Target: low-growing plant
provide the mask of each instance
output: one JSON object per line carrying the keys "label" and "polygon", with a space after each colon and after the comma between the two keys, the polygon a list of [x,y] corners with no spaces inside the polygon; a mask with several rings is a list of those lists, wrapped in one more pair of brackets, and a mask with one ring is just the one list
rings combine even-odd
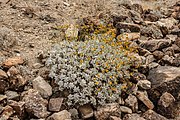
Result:
{"label": "low-growing plant", "polygon": [[[83,105],[89,103],[96,105],[101,105],[117,101],[120,97],[122,90],[126,90],[132,84],[128,80],[130,79],[130,75],[132,71],[130,66],[137,60],[133,57],[132,53],[135,49],[129,47],[130,42],[126,40],[124,41],[116,38],[116,31],[110,26],[107,28],[103,26],[99,26],[91,32],[87,30],[85,33],[87,39],[77,41],[77,40],[65,40],[54,46],[50,53],[50,55],[45,64],[51,68],[49,76],[59,85],[59,90],[63,91],[67,90],[69,94],[68,97],[68,105]],[[83,27],[89,30],[89,27]]]}

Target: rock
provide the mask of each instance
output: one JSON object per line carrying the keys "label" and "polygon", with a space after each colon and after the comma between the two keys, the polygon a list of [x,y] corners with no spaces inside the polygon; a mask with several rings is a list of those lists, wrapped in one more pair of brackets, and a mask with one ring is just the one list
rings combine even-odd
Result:
{"label": "rock", "polygon": [[13,91],[6,91],[5,94],[6,95],[8,100],[19,100],[19,94],[17,92]]}
{"label": "rock", "polygon": [[158,16],[152,12],[147,10],[143,12],[146,13],[142,15],[142,16],[144,20],[144,21],[148,21],[155,22],[159,20],[159,16]]}
{"label": "rock", "polygon": [[124,102],[123,98],[120,97],[118,100],[118,102],[120,105],[124,105],[125,102]]}
{"label": "rock", "polygon": [[179,22],[172,17],[168,17],[170,18],[162,18],[158,21],[156,22],[158,26],[163,27],[165,27],[169,30],[173,28],[173,26],[177,24]]}
{"label": "rock", "polygon": [[134,23],[139,24],[143,22],[143,19],[141,18],[141,14],[138,12],[131,10],[129,12],[129,16],[133,21]]}
{"label": "rock", "polygon": [[143,9],[141,5],[139,4],[134,4],[131,6],[131,10],[133,10],[141,14],[143,13]]}
{"label": "rock", "polygon": [[8,97],[5,95],[0,95],[0,102],[6,99]]}
{"label": "rock", "polygon": [[179,38],[180,34],[180,29],[178,28],[174,28],[173,31],[172,29],[170,33],[174,35],[178,35]]}
{"label": "rock", "polygon": [[162,58],[162,62],[165,64],[167,64],[172,65],[175,59],[173,56],[166,55]]}
{"label": "rock", "polygon": [[162,116],[159,114],[158,114],[152,110],[149,110],[145,112],[142,117],[143,117],[147,120],[169,120],[163,116]]}
{"label": "rock", "polygon": [[175,44],[179,47],[180,47],[180,38],[178,38],[175,40]]}
{"label": "rock", "polygon": [[180,47],[175,44],[174,45],[173,43],[172,48],[175,54],[176,53],[180,53]]}
{"label": "rock", "polygon": [[163,51],[165,55],[172,56],[176,55],[175,54],[174,49],[171,45],[171,47],[165,48],[161,51]]}
{"label": "rock", "polygon": [[121,116],[121,112],[119,104],[115,103],[110,103],[112,104],[107,104],[101,107],[98,107],[94,114],[96,119],[100,120],[104,120],[109,118],[111,116],[115,116],[120,117]]}
{"label": "rock", "polygon": [[148,25],[146,26],[141,26],[141,35],[148,37],[151,37],[157,39],[163,38],[163,35],[161,31],[157,26],[153,25]]}
{"label": "rock", "polygon": [[164,53],[160,51],[157,50],[153,52],[154,57],[158,60],[162,59],[164,55]]}
{"label": "rock", "polygon": [[52,98],[49,100],[48,109],[49,107],[49,111],[57,112],[60,111],[62,103],[63,103],[63,98]]}
{"label": "rock", "polygon": [[77,41],[78,37],[78,31],[79,31],[77,27],[75,25],[71,24],[71,26],[70,24],[68,28],[65,32],[65,37],[68,39],[76,39]]}
{"label": "rock", "polygon": [[139,39],[140,37],[140,33],[124,33],[122,34],[121,34],[118,36],[117,37],[118,40],[125,40],[132,41],[136,39]]}
{"label": "rock", "polygon": [[110,120],[121,120],[121,118],[119,117],[114,116],[110,116]]}
{"label": "rock", "polygon": [[125,106],[120,106],[120,109],[122,113],[126,113],[131,114],[132,112],[133,111],[129,108]]}
{"label": "rock", "polygon": [[73,108],[74,109],[70,109],[69,111],[71,115],[72,119],[78,119],[79,118],[78,114],[79,114],[77,109]]}
{"label": "rock", "polygon": [[148,55],[146,58],[146,63],[145,64],[147,65],[153,62],[154,60],[155,62],[155,59],[153,55]]}
{"label": "rock", "polygon": [[160,100],[158,101],[158,105],[165,107],[167,107],[173,103],[174,101],[175,103],[175,99],[170,93],[166,92],[160,97]]}
{"label": "rock", "polygon": [[10,85],[10,86],[13,90],[17,90],[21,87],[25,85],[27,82],[28,81],[24,79],[21,75],[19,70],[13,66],[8,70],[7,75],[9,76],[9,80],[8,78]]}
{"label": "rock", "polygon": [[4,73],[4,71],[0,69],[0,79],[7,79],[8,77],[6,73],[5,71]]}
{"label": "rock", "polygon": [[37,117],[38,118],[43,118],[47,117],[49,113],[47,111],[47,107],[46,107],[48,103],[46,100],[44,100],[38,92],[38,91],[31,89],[29,89],[29,90],[22,93],[22,101],[26,102],[25,103],[25,107],[26,113],[27,111],[29,115],[32,115]]}
{"label": "rock", "polygon": [[8,120],[10,116],[14,113],[13,108],[9,106],[5,106],[5,108],[3,110],[2,114],[0,116],[0,120]]}
{"label": "rock", "polygon": [[157,62],[153,62],[148,65],[149,70],[154,68],[158,68],[156,67],[160,66]]}
{"label": "rock", "polygon": [[20,102],[12,101],[11,100],[10,106],[12,107],[16,114],[16,115],[20,116],[18,117],[23,119],[24,115],[24,111],[25,113],[24,108],[25,102],[19,101]]}
{"label": "rock", "polygon": [[52,95],[52,87],[48,84],[50,83],[48,83],[40,76],[36,77],[33,81],[32,79],[33,88],[39,92],[43,98],[47,98]]}
{"label": "rock", "polygon": [[[132,32],[140,32],[140,26],[139,25],[130,23],[118,22],[116,25],[117,30],[118,30],[122,29],[126,31],[130,30]],[[121,32],[120,31],[120,33],[121,33]]]}
{"label": "rock", "polygon": [[62,110],[64,111],[61,111],[57,113],[52,114],[51,116],[46,119],[49,120],[71,120],[71,114],[66,110]]}
{"label": "rock", "polygon": [[158,102],[157,111],[159,113],[164,116],[168,118],[174,118],[179,116],[180,114],[180,101],[176,101],[174,97],[174,95],[173,97],[170,93],[166,92],[160,97],[160,98]]}
{"label": "rock", "polygon": [[135,113],[131,114],[126,114],[123,118],[123,120],[146,120],[142,117],[140,117],[140,115]]}
{"label": "rock", "polygon": [[8,82],[7,82],[4,80],[0,80],[0,93],[4,93],[8,88],[9,86]]}
{"label": "rock", "polygon": [[154,52],[156,50],[162,50],[162,49],[170,46],[171,45],[171,41],[168,39],[153,39],[151,40],[142,42],[140,45],[142,47],[150,51],[150,52]]}
{"label": "rock", "polygon": [[166,83],[173,80],[177,77],[180,76],[180,69],[178,67],[164,66],[160,66],[157,68],[153,69],[149,71],[149,75],[148,75],[147,79],[150,80],[151,84],[152,84],[152,88],[156,88],[160,86],[161,85],[163,84],[161,83]]}
{"label": "rock", "polygon": [[151,82],[147,80],[140,80],[140,82],[139,80],[137,84],[139,88],[146,90],[151,88]]}
{"label": "rock", "polygon": [[89,105],[84,105],[79,107],[79,111],[83,119],[85,119],[93,117],[93,110],[91,106]]}
{"label": "rock", "polygon": [[11,57],[13,58],[9,58],[3,62],[3,66],[9,68],[13,66],[20,65],[18,64],[23,64],[24,62],[23,58],[21,57]]}
{"label": "rock", "polygon": [[137,91],[136,95],[138,99],[144,103],[149,109],[153,109],[154,107],[154,105],[150,100],[145,92]]}
{"label": "rock", "polygon": [[138,110],[138,101],[136,97],[134,95],[130,94],[127,98],[126,100],[125,98],[125,104],[130,107],[131,107],[132,111],[135,112]]}

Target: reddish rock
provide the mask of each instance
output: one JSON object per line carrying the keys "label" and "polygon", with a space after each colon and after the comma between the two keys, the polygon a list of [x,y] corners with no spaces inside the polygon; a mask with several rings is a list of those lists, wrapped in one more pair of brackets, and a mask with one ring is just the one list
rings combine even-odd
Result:
{"label": "reddish rock", "polygon": [[6,67],[10,68],[11,67],[19,64],[23,64],[24,62],[23,58],[21,57],[11,57],[13,58],[9,58],[3,62],[3,66]]}
{"label": "reddish rock", "polygon": [[60,111],[62,103],[63,103],[63,98],[51,98],[49,101],[48,107],[49,111],[57,112]]}
{"label": "reddish rock", "polygon": [[150,100],[147,95],[147,94],[144,93],[146,92],[137,91],[136,95],[138,99],[144,103],[149,109],[153,109],[154,107],[154,105]]}

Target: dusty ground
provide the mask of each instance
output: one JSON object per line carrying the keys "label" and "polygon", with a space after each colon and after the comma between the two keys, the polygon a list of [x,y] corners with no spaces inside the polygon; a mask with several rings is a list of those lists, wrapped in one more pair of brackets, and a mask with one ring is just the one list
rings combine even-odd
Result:
{"label": "dusty ground", "polygon": [[[1,36],[6,36],[6,41],[0,41],[7,45],[1,45],[0,53],[2,60],[2,56],[10,56],[14,55],[19,54],[23,56],[28,60],[29,66],[36,62],[36,57],[38,53],[50,48],[53,41],[58,41],[62,39],[62,36],[56,27],[68,24],[73,23],[80,18],[91,15],[96,15],[102,12],[102,11],[107,12],[111,11],[112,12],[118,10],[118,5],[122,1],[114,0],[107,1],[105,0],[47,0],[33,0],[35,1],[29,0],[0,0],[0,30]],[[143,4],[144,8],[159,9],[174,4],[177,0],[137,0],[133,0],[133,3],[138,3]],[[129,3],[128,0],[123,1]]]}

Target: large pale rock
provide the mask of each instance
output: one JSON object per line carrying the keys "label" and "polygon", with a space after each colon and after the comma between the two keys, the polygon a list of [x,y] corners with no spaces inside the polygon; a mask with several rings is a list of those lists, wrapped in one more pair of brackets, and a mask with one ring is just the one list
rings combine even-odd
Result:
{"label": "large pale rock", "polygon": [[57,113],[52,114],[51,116],[46,119],[49,120],[71,120],[71,114],[66,110],[62,110],[64,111],[61,111]]}
{"label": "large pale rock", "polygon": [[42,98],[40,94],[38,93],[39,92],[33,89],[29,89],[29,90],[24,92],[23,94],[22,92],[22,101],[26,102],[25,103],[25,107],[26,113],[27,111],[29,115],[32,115],[37,117],[38,118],[45,118],[47,117],[49,113],[47,111],[47,106],[48,102]]}
{"label": "large pale rock", "polygon": [[131,114],[132,112],[132,110],[128,107],[124,106],[120,106],[120,109],[122,113],[126,113]]}
{"label": "large pale rock", "polygon": [[137,84],[139,88],[144,89],[146,90],[151,88],[151,82],[147,80],[140,80],[140,82],[139,80]]}
{"label": "large pale rock", "polygon": [[52,87],[48,84],[50,83],[48,83],[40,76],[38,76],[38,77],[33,80],[32,79],[33,88],[39,92],[43,98],[47,98],[52,95]]}

